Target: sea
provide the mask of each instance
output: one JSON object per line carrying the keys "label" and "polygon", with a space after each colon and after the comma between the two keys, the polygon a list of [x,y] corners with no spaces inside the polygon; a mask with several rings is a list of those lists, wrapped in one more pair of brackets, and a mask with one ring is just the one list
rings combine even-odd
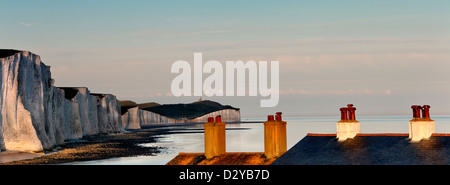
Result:
{"label": "sea", "polygon": [[[158,136],[157,142],[151,143],[138,143],[143,147],[159,147],[160,152],[153,156],[144,156],[126,157],[98,160],[67,163],[64,164],[81,165],[164,165],[180,153],[199,153],[204,152],[204,144],[203,125],[200,124],[185,126],[162,127],[154,129],[166,129],[173,130],[174,133]],[[264,152],[264,128],[263,123],[265,120],[258,118],[242,118],[240,123],[232,123],[226,124],[226,152]],[[340,117],[332,116],[322,116],[318,117],[283,117],[283,121],[287,122],[286,128],[287,130],[287,146],[288,150],[309,133],[333,134],[336,133],[336,123]],[[408,121],[411,120],[411,116],[358,116],[357,120],[361,122],[360,133],[408,133]],[[433,116],[432,119],[436,121],[435,130],[436,133],[450,133],[450,116]]]}

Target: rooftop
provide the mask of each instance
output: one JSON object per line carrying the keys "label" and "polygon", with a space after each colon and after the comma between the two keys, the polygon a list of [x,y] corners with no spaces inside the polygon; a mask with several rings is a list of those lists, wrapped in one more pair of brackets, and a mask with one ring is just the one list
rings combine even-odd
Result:
{"label": "rooftop", "polygon": [[417,165],[446,164],[450,164],[449,158],[450,154],[450,139],[449,134],[434,134],[428,139],[421,140],[420,142],[411,142],[408,138],[408,134],[358,134],[352,139],[348,139],[342,142],[338,142],[335,134],[309,134],[301,140],[283,155],[271,164],[278,165],[373,165]]}
{"label": "rooftop", "polygon": [[270,159],[266,158],[263,152],[237,152],[235,153],[227,153],[214,157],[210,159],[206,159],[204,153],[180,153],[173,159],[165,165],[268,165],[272,163],[276,158]]}

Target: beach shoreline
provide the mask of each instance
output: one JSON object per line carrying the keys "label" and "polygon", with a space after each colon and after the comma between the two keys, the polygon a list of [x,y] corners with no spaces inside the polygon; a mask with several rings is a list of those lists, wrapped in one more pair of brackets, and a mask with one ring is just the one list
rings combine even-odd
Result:
{"label": "beach shoreline", "polygon": [[[53,149],[53,151],[48,151],[41,153],[32,153],[9,151],[0,152],[0,165],[35,165],[58,164],[68,164],[74,162],[91,161],[124,157],[149,156],[154,156],[164,151],[166,148],[162,146],[153,146],[149,147],[140,145],[141,144],[152,143],[157,143],[158,139],[170,134],[189,133],[199,132],[203,133],[203,130],[194,131],[185,127],[188,126],[199,125],[204,123],[195,123],[190,123],[163,125],[157,125],[136,130],[129,130],[124,132],[118,133],[99,134],[90,136],[86,136],[80,139],[69,141],[64,144]],[[248,123],[256,123],[257,121],[253,122],[251,121]],[[186,133],[186,129],[191,130]],[[239,124],[237,123],[228,123],[231,124]],[[1,158],[4,158],[3,162]]]}
{"label": "beach shoreline", "polygon": [[[75,140],[67,143],[54,149],[54,151],[50,151],[45,154],[39,154],[31,155],[34,153],[27,153],[31,156],[27,158],[17,158],[18,160],[0,163],[0,165],[35,165],[58,164],[63,164],[72,162],[89,161],[122,157],[145,156],[149,156],[156,155],[162,151],[165,148],[156,146],[154,147],[143,147],[138,144],[143,143],[154,143],[163,135],[168,134],[171,129],[157,128],[149,128],[147,129],[143,129],[132,131],[128,131],[120,133],[102,134],[84,137],[79,140]],[[16,155],[23,154],[23,152],[13,153],[15,152],[5,151],[10,153],[10,155]],[[0,154],[4,153],[3,155],[8,153],[1,152]]]}

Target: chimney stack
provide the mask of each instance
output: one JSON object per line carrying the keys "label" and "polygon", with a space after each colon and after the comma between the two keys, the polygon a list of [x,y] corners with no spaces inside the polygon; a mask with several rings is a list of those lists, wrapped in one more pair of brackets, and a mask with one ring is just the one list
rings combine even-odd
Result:
{"label": "chimney stack", "polygon": [[224,153],[226,152],[226,144],[225,131],[225,127],[226,123],[222,122],[221,121],[221,117],[220,115],[215,117],[215,123],[213,117],[208,117],[208,122],[204,124],[204,129],[205,151],[205,155],[207,159],[209,159]]}
{"label": "chimney stack", "polygon": [[337,131],[336,135],[338,139],[338,141],[344,141],[349,138],[352,138],[356,136],[356,134],[360,132],[360,122],[356,120],[356,113],[355,115],[356,109],[357,108],[353,107],[353,104],[349,104],[345,107],[340,108],[341,115],[341,119],[337,124]]}
{"label": "chimney stack", "polygon": [[268,159],[281,156],[283,154],[287,151],[287,145],[286,126],[287,122],[283,121],[282,120],[281,112],[277,112],[274,121],[274,117],[273,115],[269,115],[267,120],[264,124],[264,141],[265,155]]}
{"label": "chimney stack", "polygon": [[[411,107],[413,111],[413,119],[409,121],[409,139],[411,139],[411,142],[417,142],[423,139],[428,139],[435,131],[435,121],[430,118],[430,116],[429,112],[430,106],[428,105],[418,106],[420,105],[412,105]],[[422,118],[421,115],[421,111],[422,113]]]}

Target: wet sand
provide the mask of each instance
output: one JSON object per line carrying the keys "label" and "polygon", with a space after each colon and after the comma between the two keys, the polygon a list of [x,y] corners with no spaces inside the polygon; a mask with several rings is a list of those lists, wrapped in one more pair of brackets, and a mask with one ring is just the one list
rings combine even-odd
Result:
{"label": "wet sand", "polygon": [[[154,143],[160,137],[165,134],[169,134],[174,129],[156,128],[151,129],[144,129],[136,131],[130,131],[122,133],[110,134],[101,134],[93,136],[83,137],[82,139],[70,142],[56,148],[57,151],[51,152],[47,152],[47,154],[30,159],[20,160],[21,158],[17,161],[1,163],[0,165],[31,165],[52,164],[56,164],[80,161],[87,161],[120,157],[143,156],[148,156],[155,155],[165,148],[159,147],[144,147],[137,145],[143,143]],[[27,156],[28,158],[33,156]]]}
{"label": "wet sand", "polygon": [[46,154],[41,153],[30,153],[26,152],[8,151],[3,151],[5,152],[0,152],[0,164],[2,163],[6,163],[14,161],[24,160],[26,159],[30,159],[44,155]]}

